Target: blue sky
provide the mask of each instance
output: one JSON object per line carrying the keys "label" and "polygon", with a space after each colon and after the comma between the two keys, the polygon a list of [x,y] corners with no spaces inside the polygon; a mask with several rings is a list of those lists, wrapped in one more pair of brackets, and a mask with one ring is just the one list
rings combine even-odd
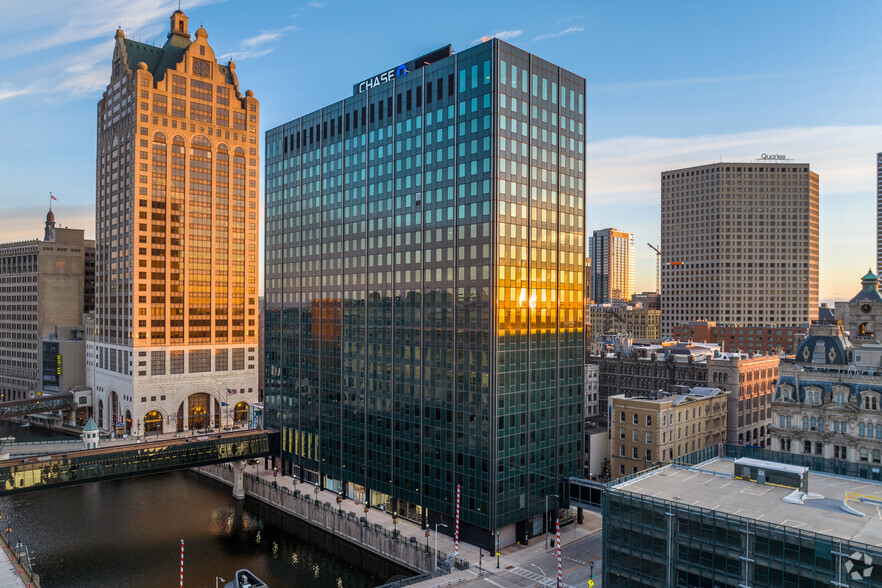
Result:
{"label": "blue sky", "polygon": [[[203,24],[217,55],[235,59],[242,90],[252,88],[261,103],[262,131],[350,95],[352,84],[371,74],[449,43],[459,51],[493,34],[588,78],[588,231],[610,226],[636,233],[637,290],[655,289],[654,255],[645,242],[659,243],[659,175],[662,170],[723,160],[749,161],[766,152],[784,153],[821,174],[821,300],[849,298],[859,289],[859,278],[875,260],[875,153],[882,150],[882,39],[877,30],[882,18],[882,2],[552,2],[483,0],[436,2],[409,1],[325,0],[310,2],[185,0],[181,6],[190,18],[191,32]],[[59,222],[94,234],[96,106],[109,76],[113,34],[120,25],[129,37],[161,45],[177,1],[119,0],[44,0],[24,4],[3,0],[4,18],[0,23],[0,186],[0,242],[40,236],[50,190],[60,198],[54,206]]]}

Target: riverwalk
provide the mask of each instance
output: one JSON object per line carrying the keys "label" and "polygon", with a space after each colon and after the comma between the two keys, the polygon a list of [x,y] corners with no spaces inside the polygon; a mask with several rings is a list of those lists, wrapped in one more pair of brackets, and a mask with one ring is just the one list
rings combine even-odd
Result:
{"label": "riverwalk", "polygon": [[[454,551],[453,537],[432,530],[428,539],[419,524],[398,517],[397,525],[393,525],[392,514],[372,507],[365,514],[364,505],[347,498],[337,505],[337,493],[320,489],[316,494],[316,486],[282,475],[264,466],[264,460],[258,460],[258,464],[246,466],[245,494],[272,504],[277,500],[284,500],[288,507],[281,509],[347,539],[360,544],[380,555],[419,572],[430,572],[434,562],[435,540],[441,560]],[[458,559],[469,564],[467,570],[451,566],[451,573],[427,579],[409,586],[428,588],[468,584],[483,588],[521,588],[540,586],[556,586],[557,561],[555,549],[545,547],[545,537],[531,538],[529,546],[515,545],[502,548],[498,559],[479,547],[460,541]],[[561,530],[561,545],[565,586],[586,586],[594,563],[594,585],[599,586],[601,525],[599,514],[585,511],[584,524],[573,524]],[[227,466],[209,466],[198,471],[230,484],[232,473]],[[391,537],[394,530],[398,532],[399,541],[382,541],[383,536]],[[315,503],[331,506],[316,510]],[[362,529],[374,531],[368,537]],[[359,520],[366,517],[367,526]]]}
{"label": "riverwalk", "polygon": [[7,544],[5,533],[0,532],[0,547],[2,547],[3,554],[0,558],[0,588],[39,588],[39,579],[32,578],[27,568],[22,565],[21,560],[21,553],[16,553],[15,549]]}

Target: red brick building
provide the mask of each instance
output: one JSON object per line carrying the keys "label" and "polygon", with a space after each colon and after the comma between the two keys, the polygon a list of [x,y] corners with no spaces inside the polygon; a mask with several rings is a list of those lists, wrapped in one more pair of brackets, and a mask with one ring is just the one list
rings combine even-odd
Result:
{"label": "red brick building", "polygon": [[767,355],[778,354],[782,352],[788,355],[794,354],[797,347],[802,340],[807,329],[807,325],[787,327],[766,327],[735,325],[719,325],[711,321],[694,321],[685,325],[681,325],[673,327],[673,338],[679,340],[690,340],[698,342],[708,342],[720,344],[725,352],[743,352],[751,354],[756,353]]}

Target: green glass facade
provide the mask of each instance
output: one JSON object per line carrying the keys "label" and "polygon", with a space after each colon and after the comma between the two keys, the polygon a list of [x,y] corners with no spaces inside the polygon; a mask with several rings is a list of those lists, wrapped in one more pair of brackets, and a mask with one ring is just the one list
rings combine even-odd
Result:
{"label": "green glass facade", "polygon": [[282,459],[287,470],[351,496],[390,497],[398,509],[424,521],[446,520],[454,514],[457,484],[461,485],[463,534],[485,541],[490,534],[518,523],[532,536],[532,519],[543,512],[545,494],[560,494],[562,481],[581,472],[582,443],[583,285],[585,198],[585,79],[494,39],[419,68],[266,132],[266,424],[282,432]]}

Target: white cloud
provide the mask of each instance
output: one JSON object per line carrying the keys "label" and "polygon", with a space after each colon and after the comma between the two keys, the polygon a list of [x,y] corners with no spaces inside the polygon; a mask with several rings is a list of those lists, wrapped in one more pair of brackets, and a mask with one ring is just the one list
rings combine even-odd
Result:
{"label": "white cloud", "polygon": [[238,61],[260,57],[270,53],[276,48],[268,45],[278,40],[288,31],[297,30],[297,27],[290,25],[280,29],[269,31],[265,31],[244,40],[239,43],[239,49],[226,54],[219,58],[220,61],[225,61],[231,59]]}
{"label": "white cloud", "polygon": [[549,33],[538,36],[534,38],[534,41],[538,41],[551,39],[566,36],[578,32],[584,31],[586,27],[582,26],[571,26],[567,28],[555,33]]}
{"label": "white cloud", "polygon": [[[616,226],[622,230],[636,232],[636,243],[659,242],[660,224],[660,176],[663,171],[720,161],[752,163],[763,153],[781,153],[798,162],[806,162],[820,176],[820,297],[825,300],[852,296],[859,277],[874,260],[876,164],[875,155],[879,150],[882,125],[855,125],[849,126],[796,127],[769,129],[748,132],[671,138],[639,136],[619,137],[592,142],[587,145],[587,233],[606,226]],[[639,289],[654,289],[655,256],[645,245],[636,248],[636,271]]]}
{"label": "white cloud", "polygon": [[19,96],[28,94],[33,93],[33,86],[24,87],[20,88],[13,88],[3,86],[5,87],[0,87],[0,101],[1,101]]}
{"label": "white cloud", "polygon": [[519,30],[510,30],[500,31],[496,33],[479,38],[472,41],[471,45],[477,44],[489,39],[493,38],[497,38],[501,40],[510,40],[518,37],[522,34],[523,30],[517,29]]}
{"label": "white cloud", "polygon": [[664,170],[710,163],[721,160],[751,162],[765,152],[782,153],[799,162],[808,162],[821,176],[822,193],[846,194],[868,190],[875,177],[875,157],[882,134],[882,125],[853,126],[794,127],[728,134],[675,138],[632,136],[602,140],[588,144],[588,191],[590,203],[602,205],[612,200],[633,205],[658,204],[660,173]]}
{"label": "white cloud", "polygon": [[[171,1],[157,2],[153,0],[81,0],[75,3],[64,0],[45,0],[31,4],[31,9],[9,11],[0,23],[0,60],[6,59],[38,51],[109,36],[120,26],[131,36],[157,22],[164,21],[177,7],[177,2]],[[188,0],[188,9],[225,0]],[[47,30],[48,34],[38,34]]]}
{"label": "white cloud", "polygon": [[854,69],[856,67],[846,67],[830,69],[786,72],[759,74],[747,74],[720,76],[713,76],[627,82],[619,82],[591,84],[591,93],[626,92],[661,89],[676,88],[687,86],[740,82],[769,79],[778,79],[824,75]]}
{"label": "white cloud", "polygon": [[326,3],[319,2],[315,1],[308,3],[308,8],[321,8],[326,6]]}

